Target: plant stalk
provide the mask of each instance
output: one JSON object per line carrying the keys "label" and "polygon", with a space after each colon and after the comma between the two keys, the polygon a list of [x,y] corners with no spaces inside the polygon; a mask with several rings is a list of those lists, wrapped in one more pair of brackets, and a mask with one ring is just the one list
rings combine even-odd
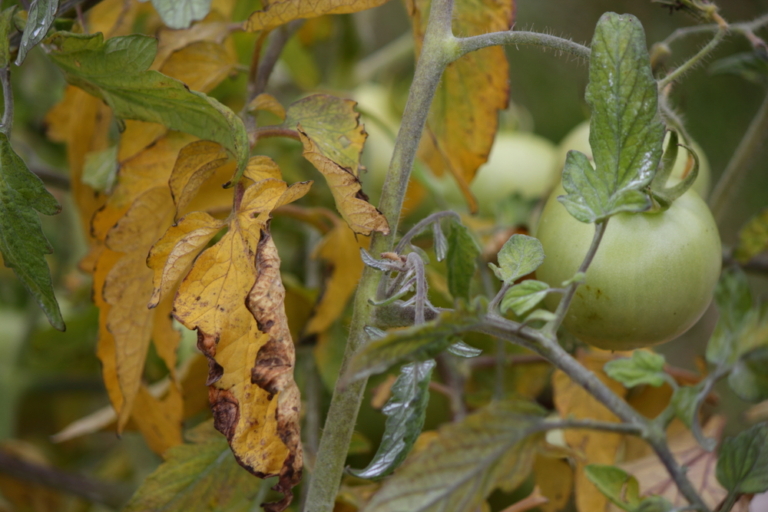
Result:
{"label": "plant stalk", "polygon": [[[388,221],[390,231],[388,235],[374,234],[371,245],[371,252],[375,257],[393,248],[406,189],[422,132],[425,126],[431,103],[443,72],[450,58],[446,49],[454,39],[451,32],[452,0],[435,0],[432,4],[428,25],[389,169],[383,187],[379,208]],[[361,379],[344,387],[337,383],[331,402],[317,456],[314,473],[307,498],[306,512],[332,512],[344,467],[346,457],[367,379]],[[363,272],[354,300],[354,311],[350,326],[350,331],[340,373],[345,374],[351,358],[368,340],[363,328],[370,322],[373,307],[368,300],[375,296],[381,276],[379,271],[366,267]]]}

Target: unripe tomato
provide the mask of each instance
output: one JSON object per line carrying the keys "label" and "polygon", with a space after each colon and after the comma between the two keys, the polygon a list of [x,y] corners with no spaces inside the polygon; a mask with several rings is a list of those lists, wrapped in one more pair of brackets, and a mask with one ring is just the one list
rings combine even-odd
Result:
{"label": "unripe tomato", "polygon": [[[683,333],[697,321],[709,305],[721,268],[721,243],[715,222],[707,206],[696,193],[688,191],[663,212],[634,214],[622,213],[611,217],[596,255],[586,274],[585,282],[578,289],[564,321],[565,327],[578,338],[587,343],[606,350],[628,350],[667,342]],[[545,252],[544,264],[536,271],[537,278],[554,287],[559,287],[576,273],[586,254],[594,235],[594,225],[580,222],[573,218],[556,197],[565,193],[560,185],[549,199],[540,218],[537,233]],[[560,294],[549,294],[545,305],[554,312],[560,299]]]}
{"label": "unripe tomato", "polygon": [[[556,173],[560,173],[564,165],[568,150],[577,150],[592,158],[592,152],[589,142],[590,124],[588,120],[579,124],[563,139],[558,147],[558,152],[556,162]],[[702,198],[706,198],[709,192],[711,183],[711,170],[706,156],[701,148],[695,141],[690,144],[699,158],[699,174],[691,188],[697,192]],[[690,171],[688,163],[688,152],[685,148],[679,147],[676,162],[669,180],[666,186],[671,186],[678,182]],[[664,142],[665,150],[670,134],[666,135]]]}

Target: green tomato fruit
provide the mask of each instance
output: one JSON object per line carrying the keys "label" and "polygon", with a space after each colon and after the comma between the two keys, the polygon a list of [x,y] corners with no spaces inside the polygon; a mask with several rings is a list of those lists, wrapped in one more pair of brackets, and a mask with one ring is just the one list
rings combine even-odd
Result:
{"label": "green tomato fruit", "polygon": [[[470,189],[478,200],[480,213],[484,215],[494,215],[496,204],[516,192],[526,199],[543,198],[555,184],[558,176],[553,170],[555,166],[555,145],[547,139],[531,133],[523,132],[499,132],[497,136],[486,164],[481,166],[470,185]],[[453,176],[444,176],[442,180],[444,193],[448,201],[453,204],[460,204],[464,202]]]}
{"label": "green tomato fruit", "polygon": [[[576,126],[561,142],[557,149],[556,164],[556,171],[559,175],[562,170],[568,150],[577,150],[592,158],[592,153],[589,141],[590,127],[588,119]],[[697,192],[702,198],[706,198],[709,192],[711,184],[711,170],[707,159],[702,149],[695,141],[690,144],[699,158],[699,174],[691,188]],[[689,170],[688,163],[688,152],[683,148],[679,148],[677,158],[669,181],[667,186],[671,186],[680,181]],[[664,140],[665,149],[670,136],[668,133]]]}
{"label": "green tomato fruit", "polygon": [[[715,222],[707,206],[697,194],[688,191],[663,212],[638,214],[622,213],[611,217],[596,255],[586,274],[585,281],[578,289],[564,321],[565,327],[578,338],[587,343],[606,350],[626,350],[655,345],[669,341],[688,330],[700,317],[710,304],[721,267],[721,243]],[[576,273],[592,241],[595,225],[579,222],[570,215],[556,197],[565,193],[560,185],[549,199],[540,218],[537,233],[545,251],[545,260],[536,273],[538,278],[553,287],[559,287]],[[545,303],[553,312],[560,300],[560,294],[549,294]]]}

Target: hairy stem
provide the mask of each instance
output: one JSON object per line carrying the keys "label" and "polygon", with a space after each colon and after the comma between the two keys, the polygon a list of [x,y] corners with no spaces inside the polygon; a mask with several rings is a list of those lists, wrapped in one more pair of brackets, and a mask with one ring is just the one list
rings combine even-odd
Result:
{"label": "hairy stem", "polygon": [[667,86],[680,78],[698,64],[712,52],[720,43],[724,39],[728,32],[727,24],[719,28],[710,42],[702,48],[699,52],[666,76],[658,82],[659,88],[661,91]]}
{"label": "hairy stem", "polygon": [[[453,39],[451,28],[452,0],[435,0],[432,4],[428,25],[389,169],[383,188],[379,208],[387,219],[390,229],[389,235],[375,234],[371,244],[371,252],[375,257],[393,248],[401,210],[412,166],[431,103],[444,69],[449,59],[446,55],[446,44]],[[367,380],[363,379],[343,387],[340,382],[334,391],[317,455],[314,474],[309,491],[306,510],[312,512],[332,512],[348,449]],[[351,358],[368,339],[363,329],[370,321],[373,307],[368,300],[375,295],[381,273],[371,268],[365,268],[354,299],[354,311],[350,326],[350,331],[341,368],[341,375],[345,373]]]}
{"label": "hairy stem", "polygon": [[710,206],[717,224],[721,225],[729,205],[735,197],[746,176],[752,159],[762,148],[762,143],[768,130],[768,95],[767,93],[760,107],[734,153],[712,193],[710,200]]}
{"label": "hairy stem", "polygon": [[547,34],[537,32],[508,30],[458,39],[459,51],[457,57],[489,46],[500,45],[532,45],[546,47],[557,51],[574,55],[588,60],[591,52],[590,48],[570,40]]}

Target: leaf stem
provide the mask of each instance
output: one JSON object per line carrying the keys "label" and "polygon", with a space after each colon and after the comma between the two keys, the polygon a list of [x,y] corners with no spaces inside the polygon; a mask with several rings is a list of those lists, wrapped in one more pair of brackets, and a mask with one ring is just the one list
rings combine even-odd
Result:
{"label": "leaf stem", "polygon": [[[718,31],[721,25],[715,24],[708,24],[682,28],[677,29],[670,34],[662,43],[668,45],[678,40],[691,35]],[[733,32],[742,33],[752,32],[768,25],[768,13],[751,21],[734,23],[730,24],[730,28]]]}
{"label": "leaf stem", "polygon": [[728,33],[728,26],[724,25],[719,27],[711,41],[706,45],[696,54],[662,79],[658,81],[659,90],[662,90],[670,84],[677,80],[698,64],[715,49]]}
{"label": "leaf stem", "polygon": [[[383,187],[379,208],[388,221],[390,231],[389,235],[374,234],[371,244],[371,252],[375,257],[393,248],[403,202],[415,156],[431,103],[443,72],[450,58],[446,49],[454,39],[451,32],[452,0],[434,0],[431,6],[429,20],[420,56],[417,64],[389,169]],[[367,380],[361,379],[344,387],[341,382],[337,383],[331,402],[317,456],[314,474],[307,498],[306,512],[329,512],[333,510],[347,453]],[[364,329],[370,320],[373,307],[368,300],[374,296],[382,273],[372,268],[365,268],[354,299],[354,310],[347,344],[341,366],[341,374],[345,374],[352,356],[368,341]]]}
{"label": "leaf stem", "polygon": [[761,106],[755,115],[732,157],[714,189],[710,198],[710,206],[714,217],[718,225],[721,225],[728,208],[727,207],[733,200],[745,178],[749,169],[749,165],[752,159],[762,147],[762,143],[768,130],[768,94],[767,92]]}
{"label": "leaf stem", "polygon": [[395,249],[396,253],[401,254],[410,240],[429,227],[433,223],[442,219],[442,218],[453,217],[460,221],[460,216],[456,212],[449,210],[445,211],[437,212],[421,220],[406,233],[400,240]]}
{"label": "leaf stem", "polygon": [[0,83],[2,84],[2,88],[4,101],[4,109],[0,126],[0,131],[10,138],[11,128],[12,130],[14,108],[12,87],[10,81],[10,70],[8,65],[0,70]]}
{"label": "leaf stem", "polygon": [[547,34],[529,31],[520,31],[508,30],[457,39],[458,53],[457,58],[466,54],[489,46],[502,45],[534,45],[553,49],[562,53],[568,53],[584,59],[589,59],[591,52],[590,48],[570,40]]}

